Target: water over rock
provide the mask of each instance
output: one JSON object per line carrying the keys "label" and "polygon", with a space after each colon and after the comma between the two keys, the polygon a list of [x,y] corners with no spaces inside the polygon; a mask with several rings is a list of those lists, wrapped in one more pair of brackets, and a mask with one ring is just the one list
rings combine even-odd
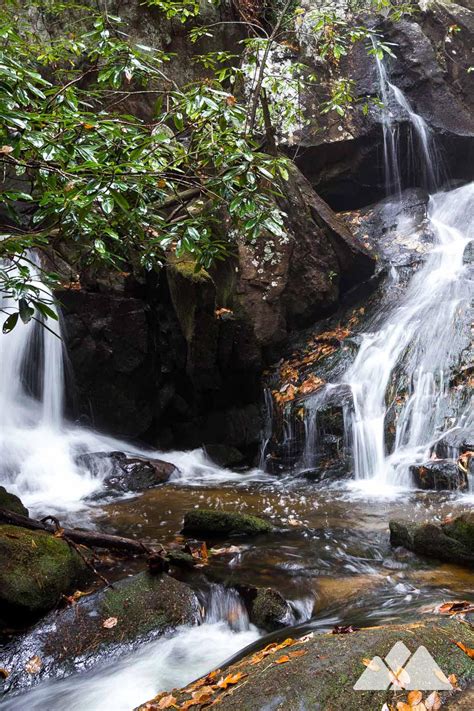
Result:
{"label": "water over rock", "polygon": [[237,585],[236,588],[243,600],[249,613],[249,618],[251,622],[261,629],[271,631],[291,624],[294,620],[294,616],[290,605],[278,591],[272,588],[266,588],[242,585]]}
{"label": "water over rock", "polygon": [[76,462],[94,475],[102,479],[107,490],[118,493],[127,492],[138,492],[166,482],[178,470],[173,464],[158,459],[142,457],[124,452],[97,452],[80,455],[76,458]]}
{"label": "water over rock", "polygon": [[[2,652],[2,666],[12,671],[7,680],[5,690],[14,690],[38,683],[41,679],[51,676],[63,676],[92,667],[106,653],[110,658],[128,652],[139,642],[155,638],[182,624],[191,624],[199,620],[199,607],[197,598],[188,586],[165,574],[153,576],[146,573],[141,573],[136,576],[119,581],[112,587],[82,598],[68,607],[50,614],[28,633],[10,643]],[[37,655],[41,660],[41,671],[33,676],[25,671],[25,664],[32,655]]]}
{"label": "water over rock", "polygon": [[460,469],[457,462],[447,459],[439,459],[435,460],[430,460],[422,464],[410,466],[410,472],[413,476],[415,485],[420,489],[443,490],[464,490],[468,488],[468,482],[466,473]]}

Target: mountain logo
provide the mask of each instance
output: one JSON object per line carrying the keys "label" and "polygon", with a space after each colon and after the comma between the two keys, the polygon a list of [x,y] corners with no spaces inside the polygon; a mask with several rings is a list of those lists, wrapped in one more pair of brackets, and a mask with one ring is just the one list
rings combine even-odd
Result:
{"label": "mountain logo", "polygon": [[353,687],[354,690],[367,691],[390,690],[449,690],[453,688],[450,682],[426,648],[422,645],[412,654],[403,642],[398,641],[383,660],[377,656],[368,662],[366,668]]}

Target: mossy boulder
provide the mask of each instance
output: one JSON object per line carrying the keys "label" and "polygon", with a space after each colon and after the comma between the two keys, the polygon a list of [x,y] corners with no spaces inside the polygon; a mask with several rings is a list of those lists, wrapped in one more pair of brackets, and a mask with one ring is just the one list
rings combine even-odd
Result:
{"label": "mossy boulder", "polygon": [[270,523],[258,517],[253,515],[234,512],[230,512],[207,509],[196,509],[185,514],[183,529],[183,534],[192,534],[205,535],[216,538],[226,536],[243,535],[252,536],[271,532],[274,529]]}
{"label": "mossy boulder", "polygon": [[474,568],[474,513],[462,515],[445,524],[427,523],[416,523],[398,520],[389,521],[391,546],[402,546],[418,554],[464,565]]}
{"label": "mossy boulder", "polygon": [[28,509],[24,506],[19,497],[9,492],[2,486],[0,486],[0,508],[2,508],[24,516],[28,516],[29,514]]}
{"label": "mossy boulder", "polygon": [[281,594],[276,590],[269,587],[265,588],[261,587],[236,585],[236,588],[244,601],[248,612],[250,621],[262,630],[272,631],[281,628],[290,624],[295,620],[289,604]]}
{"label": "mossy boulder", "polygon": [[[14,640],[3,652],[1,663],[11,672],[6,682],[6,688],[12,691],[21,689],[42,677],[61,676],[91,668],[104,658],[117,658],[146,641],[152,640],[183,624],[193,624],[199,619],[200,613],[198,600],[189,586],[165,574],[153,575],[144,572],[119,581],[111,587],[81,598],[75,604],[52,612],[21,638]],[[40,674],[32,678],[25,670],[25,663],[32,655],[39,655],[43,664]]]}
{"label": "mossy boulder", "polygon": [[[223,711],[240,711],[302,709],[325,711],[353,711],[382,709],[385,702],[395,709],[398,702],[407,702],[408,690],[393,690],[387,668],[383,681],[386,690],[374,691],[353,690],[354,685],[367,669],[367,659],[379,658],[384,661],[394,645],[401,642],[408,648],[409,658],[422,646],[426,647],[445,676],[455,675],[462,690],[474,680],[474,663],[452,640],[460,641],[467,647],[474,646],[474,632],[469,626],[454,618],[427,616],[422,620],[409,624],[389,625],[363,629],[350,634],[315,634],[304,637],[294,643],[266,655],[260,662],[256,661],[257,645],[253,645],[245,657],[241,657],[221,671],[218,676],[237,675],[242,681],[233,685],[231,692],[215,690],[213,697]],[[178,707],[190,699],[190,692],[173,690]],[[459,699],[463,692],[451,689],[439,692],[443,702],[452,697]],[[268,644],[268,639],[259,641],[261,648]],[[440,680],[436,674],[435,683],[441,689]],[[138,708],[143,711],[151,707],[145,704]],[[432,691],[425,691],[422,698],[427,698]],[[459,708],[472,708],[467,704]]]}
{"label": "mossy boulder", "polygon": [[10,525],[0,525],[0,618],[12,620],[18,617],[34,617],[54,607],[61,599],[62,595],[68,593],[83,582],[91,573],[80,556],[64,541],[46,532],[36,531]]}
{"label": "mossy boulder", "polygon": [[461,515],[442,525],[442,527],[445,534],[456,540],[468,549],[474,557],[474,512],[468,512]]}

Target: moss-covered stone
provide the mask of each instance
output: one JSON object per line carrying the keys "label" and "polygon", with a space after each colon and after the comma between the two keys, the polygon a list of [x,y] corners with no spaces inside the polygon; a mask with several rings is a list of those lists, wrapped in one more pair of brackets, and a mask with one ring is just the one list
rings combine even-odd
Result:
{"label": "moss-covered stone", "polygon": [[279,592],[271,588],[259,588],[255,597],[250,607],[250,620],[259,628],[271,631],[279,628],[290,622],[290,611],[288,603]]}
{"label": "moss-covered stone", "polygon": [[19,497],[9,492],[2,486],[0,486],[0,507],[21,515],[25,516],[29,515],[28,509],[24,506]]}
{"label": "moss-covered stone", "polygon": [[[305,709],[317,711],[353,711],[382,709],[384,702],[396,706],[399,701],[407,701],[408,691],[354,691],[353,686],[367,668],[365,660],[378,656],[383,660],[396,642],[402,641],[412,654],[423,644],[446,676],[455,674],[462,689],[474,679],[474,665],[469,657],[454,644],[452,640],[462,641],[468,648],[474,646],[474,630],[456,619],[441,617],[426,618],[413,624],[382,626],[364,629],[351,634],[319,634],[266,656],[261,663],[251,662],[257,647],[252,648],[246,657],[225,669],[224,676],[241,673],[246,676],[243,682],[232,687],[232,693],[219,696],[219,709],[239,711]],[[190,698],[190,693],[172,691],[179,705]],[[443,700],[452,695],[459,699],[459,691],[439,692]],[[275,663],[279,658],[289,655],[285,663]],[[294,651],[304,653],[291,656]],[[261,642],[263,647],[269,640]],[[423,697],[430,695],[428,690]]]}
{"label": "moss-covered stone", "polygon": [[271,532],[274,529],[270,523],[256,516],[252,515],[235,512],[230,512],[207,509],[198,509],[186,513],[184,521],[183,533],[187,534],[191,534],[207,535],[216,537],[232,535],[257,535]]}
{"label": "moss-covered stone", "polygon": [[393,546],[402,546],[418,554],[474,567],[474,516],[470,514],[465,514],[444,525],[429,523],[417,524],[405,521],[390,521],[390,541]]}
{"label": "moss-covered stone", "polygon": [[471,553],[474,559],[474,512],[468,512],[443,525],[442,527],[445,534],[458,541],[466,547]]}
{"label": "moss-covered stone", "polygon": [[30,530],[10,525],[1,525],[0,530],[0,618],[4,619],[19,616],[34,616],[52,608],[58,603],[62,595],[69,592],[89,575],[89,570],[80,556],[64,541],[46,532]]}

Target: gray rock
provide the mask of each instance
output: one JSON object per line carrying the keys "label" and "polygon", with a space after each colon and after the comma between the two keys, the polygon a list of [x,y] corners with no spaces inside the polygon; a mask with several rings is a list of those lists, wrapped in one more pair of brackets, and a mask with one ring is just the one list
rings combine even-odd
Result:
{"label": "gray rock", "polygon": [[173,464],[157,459],[151,459],[121,452],[98,452],[79,455],[75,461],[94,475],[103,479],[104,485],[108,491],[120,493],[139,491],[151,488],[168,481],[170,477],[177,469]]}
{"label": "gray rock", "polygon": [[419,489],[442,490],[463,490],[468,487],[468,483],[466,473],[460,469],[457,463],[451,460],[445,459],[439,459],[437,460],[430,460],[420,465],[410,466],[410,472],[414,479],[415,484]]}

